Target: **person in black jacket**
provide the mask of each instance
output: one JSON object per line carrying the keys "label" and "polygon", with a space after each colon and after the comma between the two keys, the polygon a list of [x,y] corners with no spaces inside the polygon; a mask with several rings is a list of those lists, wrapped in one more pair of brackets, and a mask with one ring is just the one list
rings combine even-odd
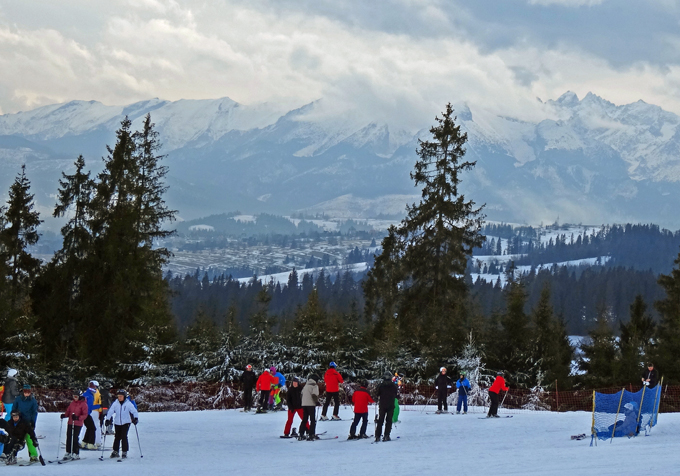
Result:
{"label": "person in black jacket", "polygon": [[654,387],[658,384],[659,379],[658,378],[658,373],[654,366],[652,362],[647,363],[647,369],[643,371],[642,376],[642,381],[643,385],[647,385],[650,389]]}
{"label": "person in black jacket", "polygon": [[244,407],[243,411],[247,412],[252,409],[253,397],[253,389],[255,385],[257,380],[257,376],[252,369],[252,364],[247,364],[246,369],[241,376],[241,381],[243,385],[243,389]]}
{"label": "person in black jacket", "polygon": [[386,372],[383,376],[383,380],[378,386],[376,395],[379,403],[379,413],[375,435],[375,441],[379,443],[382,432],[383,424],[385,422],[385,433],[382,441],[390,441],[390,436],[395,405],[395,401],[398,394],[397,386],[392,381],[392,373]]}
{"label": "person in black jacket", "polygon": [[451,379],[446,375],[447,371],[445,367],[440,367],[440,373],[435,380],[435,389],[438,394],[438,409],[436,413],[442,413],[442,406],[444,412],[448,412],[448,402],[447,404],[448,391],[451,387]]}
{"label": "person in black jacket", "polygon": [[5,431],[0,433],[0,442],[4,444],[3,457],[7,465],[16,464],[16,453],[25,447],[27,434],[31,438],[34,447],[38,450],[39,446],[32,424],[22,419],[18,410],[12,410],[11,415],[11,420],[8,422],[4,420],[0,424],[0,428]]}
{"label": "person in black jacket", "polygon": [[[287,390],[286,399],[288,410],[288,416],[284,431],[284,437],[297,437],[298,435],[296,429],[292,427],[292,435],[290,434],[293,421],[296,414],[300,417],[301,421],[303,418],[302,399],[300,381],[299,377],[294,377],[292,381],[291,387]],[[309,423],[305,426],[309,429]]]}

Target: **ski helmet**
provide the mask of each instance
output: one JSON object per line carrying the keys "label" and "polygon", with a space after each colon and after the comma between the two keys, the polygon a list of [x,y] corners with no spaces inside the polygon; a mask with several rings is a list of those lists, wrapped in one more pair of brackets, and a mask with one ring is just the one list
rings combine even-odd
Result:
{"label": "ski helmet", "polygon": [[18,416],[20,416],[20,413],[18,409],[12,409],[11,413],[11,417]]}
{"label": "ski helmet", "polygon": [[16,369],[10,368],[9,370],[8,368],[7,375],[9,377],[13,377],[17,375],[18,371]]}
{"label": "ski helmet", "polygon": [[247,370],[252,370],[252,365],[250,364],[249,363],[246,367]]}
{"label": "ski helmet", "polygon": [[91,380],[89,383],[94,385],[95,387],[99,387],[99,382],[95,380]]}
{"label": "ski helmet", "polygon": [[300,378],[296,376],[294,377],[293,378],[293,382],[301,383],[300,382]]}
{"label": "ski helmet", "polygon": [[443,372],[445,372],[447,370],[446,367],[441,367],[440,369],[440,373]]}
{"label": "ski helmet", "polygon": [[330,361],[329,367],[332,368],[336,368],[337,366],[335,362],[333,360],[331,363]]}
{"label": "ski helmet", "polygon": [[501,370],[497,371],[496,375],[499,376],[503,376],[503,371],[499,371]]}
{"label": "ski helmet", "polygon": [[276,367],[272,366],[270,367],[270,371],[272,374],[276,373]]}
{"label": "ski helmet", "polygon": [[117,396],[119,395],[123,395],[121,396],[127,397],[127,392],[123,389],[119,389],[116,394]]}
{"label": "ski helmet", "polygon": [[461,371],[460,374],[462,376],[466,376],[466,371]]}

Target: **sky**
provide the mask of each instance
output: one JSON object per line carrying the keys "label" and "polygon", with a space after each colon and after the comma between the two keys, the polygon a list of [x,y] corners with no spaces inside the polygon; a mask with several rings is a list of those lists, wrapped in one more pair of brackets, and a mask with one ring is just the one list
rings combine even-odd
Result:
{"label": "sky", "polygon": [[497,113],[530,119],[541,113],[540,100],[555,99],[569,89],[582,97],[590,91],[619,105],[641,99],[680,114],[680,0],[383,0],[377,3],[364,0],[30,0],[0,0],[0,113],[11,113],[75,99],[100,101],[106,104],[126,104],[155,97],[168,100],[228,97],[245,105],[267,101],[303,104],[321,98],[336,109],[346,109],[387,121],[398,117],[406,124],[430,123],[433,113],[443,110],[446,102],[475,104]]}

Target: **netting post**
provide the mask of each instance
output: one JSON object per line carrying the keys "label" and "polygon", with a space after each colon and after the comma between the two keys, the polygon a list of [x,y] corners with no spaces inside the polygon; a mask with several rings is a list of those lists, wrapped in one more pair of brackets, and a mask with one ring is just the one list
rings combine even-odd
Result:
{"label": "netting post", "polygon": [[610,445],[613,440],[617,423],[621,405],[622,399],[624,393],[625,387],[621,389],[621,395],[615,419],[614,428],[613,426],[612,436],[610,440]]}
{"label": "netting post", "polygon": [[647,385],[643,385],[643,389],[638,415],[636,423],[636,437],[639,432],[640,419],[642,408],[643,403]]}
{"label": "netting post", "polygon": [[[662,389],[664,377],[662,375],[662,379],[658,385],[657,392],[658,397],[655,398],[655,405],[657,405],[657,400],[658,402],[658,406],[657,406],[655,414],[653,416],[653,421],[655,426],[658,419],[658,415],[660,408],[660,397],[659,392],[662,392],[661,388]],[[652,426],[650,421],[650,431]]]}
{"label": "netting post", "polygon": [[558,386],[558,382],[556,379],[555,384],[556,402],[557,407],[556,410],[557,411],[559,412],[559,399]]}
{"label": "netting post", "polygon": [[597,391],[593,390],[593,407],[592,416],[591,437],[591,442],[590,446],[592,446],[594,440],[596,447],[597,445],[597,441],[595,427],[595,418],[594,418],[596,402],[596,392]]}

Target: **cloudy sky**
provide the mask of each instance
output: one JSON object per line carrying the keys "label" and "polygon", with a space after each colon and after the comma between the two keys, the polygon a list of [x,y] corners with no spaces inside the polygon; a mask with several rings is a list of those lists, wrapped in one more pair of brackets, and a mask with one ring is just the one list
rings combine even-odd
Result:
{"label": "cloudy sky", "polygon": [[499,113],[529,116],[536,112],[536,98],[553,99],[570,89],[581,97],[589,90],[618,104],[644,99],[680,114],[680,0],[381,0],[243,0],[0,0],[0,111],[9,113],[73,99],[96,100],[109,104],[124,104],[153,97],[168,99],[229,97],[239,102],[288,101],[303,103],[322,97],[336,105],[388,117],[412,115],[415,123],[442,109],[445,102],[468,101]]}

